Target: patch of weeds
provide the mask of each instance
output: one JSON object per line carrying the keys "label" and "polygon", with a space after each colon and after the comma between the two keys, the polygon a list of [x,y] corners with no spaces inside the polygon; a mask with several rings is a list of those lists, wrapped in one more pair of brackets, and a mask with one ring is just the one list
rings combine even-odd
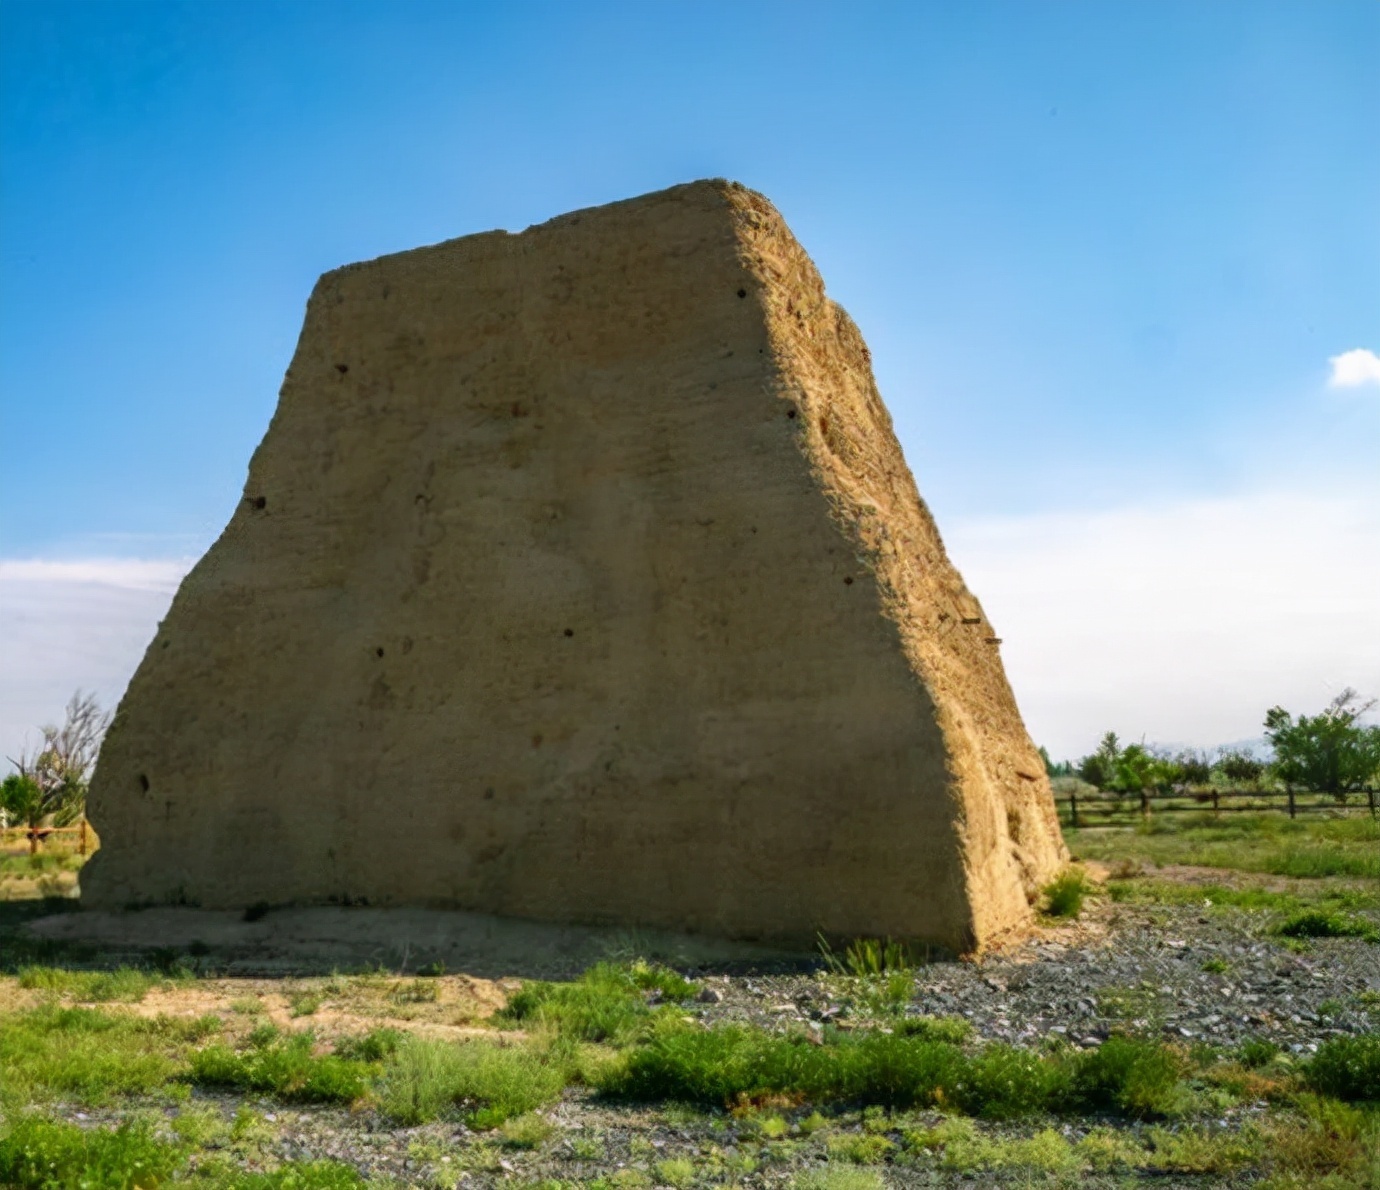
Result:
{"label": "patch of weeds", "polygon": [[535,1111],[504,1120],[498,1130],[504,1145],[509,1148],[524,1150],[533,1150],[539,1148],[549,1140],[556,1130],[554,1123]]}
{"label": "patch of weeds", "polygon": [[835,1133],[826,1138],[827,1151],[831,1160],[841,1160],[862,1165],[878,1164],[884,1161],[896,1146],[884,1136],[865,1133]]}
{"label": "patch of weeds", "polygon": [[1322,1043],[1317,1052],[1304,1068],[1304,1077],[1309,1086],[1323,1095],[1350,1102],[1380,1102],[1380,1034],[1333,1037]]}
{"label": "patch of weeds", "polygon": [[1044,887],[1044,912],[1050,917],[1075,919],[1080,916],[1086,899],[1096,890],[1081,867],[1071,866]]}
{"label": "patch of weeds", "polygon": [[495,1017],[501,1023],[549,1025],[565,1036],[588,1041],[626,1041],[653,1015],[647,999],[682,1002],[699,994],[700,987],[671,970],[639,961],[629,964],[600,963],[586,971],[578,980],[567,983],[528,981]]}
{"label": "patch of weeds", "polygon": [[1207,960],[1201,964],[1201,970],[1210,974],[1226,974],[1231,970],[1230,964],[1220,957],[1215,957]]}
{"label": "patch of weeds", "polygon": [[576,1160],[585,1161],[595,1161],[602,1160],[605,1154],[605,1147],[602,1140],[596,1137],[580,1136],[571,1140],[570,1147],[572,1155]]}
{"label": "patch of weeds", "polygon": [[1106,1127],[1099,1127],[1093,1129],[1076,1144],[1075,1149],[1077,1156],[1097,1172],[1108,1172],[1137,1166],[1143,1162],[1145,1152],[1133,1138]]}
{"label": "patch of weeds", "polygon": [[446,966],[444,962],[438,960],[420,965],[416,970],[416,975],[425,978],[436,978],[444,976],[446,971]]}
{"label": "patch of weeds", "polygon": [[364,1062],[382,1062],[396,1051],[407,1035],[403,1031],[385,1027],[372,1030],[364,1035],[342,1038],[335,1043],[334,1051],[338,1057]]}
{"label": "patch of weeds", "polygon": [[650,1190],[652,1183],[650,1176],[644,1171],[636,1168],[619,1169],[607,1178],[597,1179],[589,1184],[590,1190]]}
{"label": "patch of weeds", "polygon": [[459,1108],[468,1109],[468,1123],[477,1128],[494,1128],[510,1118],[530,1112],[558,1098],[570,1074],[570,1052],[563,1046],[507,1045],[478,1038],[456,1044],[415,1036],[404,1039],[389,1059],[379,1085],[380,1110],[396,1123],[410,1126],[443,1116]]}
{"label": "patch of weeds", "polygon": [[841,955],[835,953],[827,940],[821,934],[818,939],[819,950],[827,967],[836,974],[864,978],[893,973],[908,973],[918,966],[917,957],[906,944],[887,938],[858,938],[849,942]]}
{"label": "patch of weeds", "polygon": [[231,1001],[229,1006],[231,1011],[239,1015],[259,1015],[264,1013],[266,1009],[261,999],[254,997],[243,997]]}
{"label": "patch of weeds", "polygon": [[1206,1175],[1223,1175],[1257,1164],[1265,1150],[1264,1138],[1253,1128],[1248,1127],[1237,1130],[1210,1130],[1202,1128],[1190,1128],[1173,1131],[1161,1128],[1152,1129],[1147,1136],[1152,1150],[1145,1163],[1152,1169]]}
{"label": "patch of weeds", "polygon": [[1144,983],[1135,987],[1110,985],[1097,989],[1094,994],[1099,1014],[1114,1019],[1156,1021],[1164,1014],[1164,995],[1156,986]]}
{"label": "patch of weeds", "polygon": [[19,1118],[0,1142],[0,1185],[47,1190],[59,1187],[125,1188],[154,1183],[181,1164],[185,1155],[180,1148],[155,1139],[147,1121],[128,1121],[117,1129],[85,1129],[60,1121],[31,1116]]}
{"label": "patch of weeds", "polygon": [[203,1104],[185,1104],[171,1123],[172,1131],[185,1143],[194,1148],[200,1148],[228,1141],[231,1135],[231,1126],[214,1106]]}
{"label": "patch of weeds", "polygon": [[1091,1110],[1114,1110],[1133,1117],[1143,1118],[1176,1114],[1186,1106],[1186,1089],[1180,1080],[1185,1072],[1183,1058],[1163,1044],[1142,1039],[1114,1036],[1095,1049],[1079,1055],[1075,1061],[1072,1094],[1076,1102]]}
{"label": "patch of weeds", "polygon": [[1295,914],[1275,927],[1273,931],[1276,935],[1288,938],[1341,938],[1352,937],[1361,938],[1368,942],[1380,942],[1380,929],[1363,918],[1334,911],[1315,909]]}
{"label": "patch of weeds", "polygon": [[1242,1065],[1249,1069],[1260,1069],[1270,1064],[1280,1052],[1279,1044],[1262,1038],[1248,1038],[1239,1045],[1237,1052],[1238,1059]]}
{"label": "patch of weeds", "polygon": [[431,978],[418,978],[413,980],[398,983],[390,990],[389,999],[396,1004],[409,1004],[435,1002],[439,1000],[440,986]]}
{"label": "patch of weeds", "polygon": [[5,1073],[0,1085],[0,1099],[15,1096],[30,1100],[58,1095],[69,1096],[86,1105],[102,1104],[120,1096],[146,1094],[163,1086],[182,1069],[180,1057],[184,1045],[203,1035],[208,1023],[108,1015],[98,1009],[49,1006],[0,1018],[0,1069]]}
{"label": "patch of weeds", "polygon": [[966,1063],[966,1068],[946,1091],[946,1098],[957,1104],[970,1114],[992,1119],[1008,1119],[1043,1111],[1066,1096],[1070,1076],[1064,1066],[1035,1052],[995,1043]]}
{"label": "patch of weeds", "polygon": [[885,1183],[880,1174],[869,1169],[832,1166],[821,1169],[807,1170],[798,1175],[793,1182],[794,1190],[885,1190]]}
{"label": "patch of weeds", "polygon": [[955,1016],[936,1017],[924,1016],[907,1018],[895,1024],[893,1031],[901,1035],[928,1041],[944,1042],[955,1045],[962,1045],[971,1039],[974,1030],[972,1024],[964,1018]]}
{"label": "patch of weeds", "polygon": [[160,977],[134,968],[122,967],[112,972],[72,971],[53,967],[29,966],[19,971],[19,986],[27,989],[48,991],[84,1002],[140,1002],[150,989],[162,982]]}
{"label": "patch of weeds", "polygon": [[283,1038],[272,1026],[256,1029],[246,1050],[236,1051],[223,1044],[214,1044],[192,1054],[189,1074],[195,1084],[210,1087],[228,1087],[266,1093],[288,1102],[352,1102],[363,1097],[369,1089],[370,1066],[366,1063],[328,1053],[318,1053],[314,1035],[310,1031]]}
{"label": "patch of weeds", "polygon": [[236,1174],[228,1181],[228,1190],[362,1190],[366,1183],[362,1175],[351,1165],[329,1160],[303,1162],[289,1161],[270,1172]]}
{"label": "patch of weeds", "polygon": [[695,1163],[686,1158],[670,1158],[657,1163],[656,1170],[659,1184],[665,1184],[680,1190],[684,1190],[694,1182],[696,1175]]}
{"label": "patch of weeds", "polygon": [[1295,1118],[1274,1122],[1266,1129],[1273,1175],[1266,1184],[1273,1190],[1312,1190],[1316,1187],[1326,1187],[1330,1190],[1369,1190],[1380,1183],[1380,1115],[1327,1098],[1302,1095],[1298,1101],[1299,1114]]}
{"label": "patch of weeds", "polygon": [[318,990],[304,990],[291,993],[288,998],[290,1015],[295,1018],[313,1015],[320,1010],[325,1001],[325,996]]}
{"label": "patch of weeds", "polygon": [[86,1129],[63,1122],[30,1116],[20,1118],[0,1141],[0,1184],[22,1190],[132,1190],[136,1187],[154,1186],[173,1175],[185,1160],[185,1148],[156,1139],[148,1122],[130,1120],[114,1130],[99,1128]]}

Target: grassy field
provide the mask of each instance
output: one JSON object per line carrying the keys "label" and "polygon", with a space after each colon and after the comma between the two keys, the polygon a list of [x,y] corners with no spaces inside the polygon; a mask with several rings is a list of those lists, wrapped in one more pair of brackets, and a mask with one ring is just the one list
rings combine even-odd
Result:
{"label": "grassy field", "polygon": [[[208,955],[160,953],[138,968],[26,938],[17,927],[41,902],[16,900],[0,910],[0,1185],[47,1190],[187,1186],[252,1190],[397,1186],[620,1190],[799,1187],[803,1190],[877,1190],[922,1185],[1219,1186],[1380,1190],[1380,1034],[1335,1032],[1312,1051],[1291,1052],[1261,1036],[1216,1046],[1128,1026],[1088,1046],[1051,1035],[1028,1047],[984,1039],[969,1019],[913,1013],[914,976],[897,953],[876,947],[802,977],[849,1012],[817,1022],[746,1017],[706,1022],[697,1008],[714,995],[699,975],[641,961],[599,964],[573,982],[485,981],[462,975],[374,971],[269,980],[227,976]],[[1071,920],[1083,902],[1112,921],[1117,906],[1148,906],[1164,914],[1257,914],[1261,944],[1282,958],[1336,936],[1376,954],[1375,1020],[1380,1024],[1380,939],[1375,866],[1380,836],[1371,822],[1238,816],[1223,824],[1183,817],[1144,829],[1069,832],[1074,855],[1110,869],[1104,886],[1053,889],[1049,906]]]}

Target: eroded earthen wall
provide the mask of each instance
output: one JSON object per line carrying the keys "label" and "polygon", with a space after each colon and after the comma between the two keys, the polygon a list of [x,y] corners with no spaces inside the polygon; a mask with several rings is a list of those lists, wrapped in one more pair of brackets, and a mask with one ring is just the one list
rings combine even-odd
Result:
{"label": "eroded earthen wall", "polygon": [[951,567],[897,448],[859,336],[766,200],[728,183],[700,183],[557,219],[518,235],[484,234],[337,270],[318,283],[273,422],[229,527],[185,582],[121,705],[100,760],[89,803],[104,846],[83,877],[83,902],[107,906],[178,899],[209,906],[328,901],[451,905],[531,918],[671,927],[729,936],[808,942],[815,933],[921,938],[965,950],[1026,919],[1026,892],[1064,859],[1041,766],[1023,729],[981,610]]}

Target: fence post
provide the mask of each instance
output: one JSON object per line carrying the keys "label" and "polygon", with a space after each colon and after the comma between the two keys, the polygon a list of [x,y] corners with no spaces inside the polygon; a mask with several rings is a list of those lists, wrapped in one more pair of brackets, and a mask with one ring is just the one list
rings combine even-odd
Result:
{"label": "fence post", "polygon": [[[1070,798],[1071,824],[1073,828],[1077,829],[1079,825],[1076,790],[1070,789]],[[1372,812],[1374,812],[1374,808],[1372,803]]]}
{"label": "fence post", "polygon": [[1372,787],[1368,787],[1367,792],[1368,802],[1370,813],[1373,819],[1377,817],[1376,796],[1376,790]]}
{"label": "fence post", "polygon": [[87,852],[87,822],[83,815],[79,825],[79,855],[84,857]]}
{"label": "fence post", "polygon": [[31,856],[37,854],[38,842],[38,832],[36,827],[31,824],[28,831],[29,839],[29,853]]}
{"label": "fence post", "polygon": [[1220,817],[1219,792],[1215,787],[1212,790],[1212,801],[1215,817]]}
{"label": "fence post", "polygon": [[1294,791],[1291,784],[1287,789],[1288,795],[1288,812],[1291,819],[1296,818],[1296,807]]}
{"label": "fence post", "polygon": [[1148,819],[1150,815],[1150,804],[1149,793],[1147,789],[1142,788],[1140,792],[1141,806],[1141,811],[1143,819]]}

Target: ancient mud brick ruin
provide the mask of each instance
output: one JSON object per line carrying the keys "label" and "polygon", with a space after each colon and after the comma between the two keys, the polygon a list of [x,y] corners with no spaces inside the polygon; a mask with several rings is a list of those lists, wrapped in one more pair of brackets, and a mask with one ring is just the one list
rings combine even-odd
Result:
{"label": "ancient mud brick ruin", "polygon": [[521,233],[476,235],[335,270],[317,283],[277,410],[229,527],[184,582],[120,707],[91,788],[90,812],[104,845],[82,878],[85,905],[312,903],[445,905],[529,918],[655,927],[808,944],[816,934],[920,939],[967,951],[1030,919],[1029,898],[1066,860],[1046,779],[1004,676],[993,628],[949,561],[898,447],[861,338],[771,204],[746,188],[715,180],[567,215]]}

